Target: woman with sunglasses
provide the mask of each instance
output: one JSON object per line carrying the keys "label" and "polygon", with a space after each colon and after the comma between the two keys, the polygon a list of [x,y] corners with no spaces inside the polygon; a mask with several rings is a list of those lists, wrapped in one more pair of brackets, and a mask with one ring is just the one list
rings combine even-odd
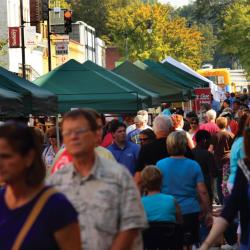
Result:
{"label": "woman with sunglasses", "polygon": [[44,185],[44,181],[46,170],[41,157],[41,146],[34,130],[21,123],[10,122],[0,126],[0,183],[4,183],[3,187],[0,191],[0,249],[9,250],[41,250],[46,249],[81,250],[80,231],[77,218],[77,213],[65,196],[59,193],[50,187]]}
{"label": "woman with sunglasses", "polygon": [[192,117],[190,120],[190,127],[191,127],[189,131],[189,133],[191,137],[193,140],[194,142],[195,140],[195,134],[198,132],[199,128],[199,121],[198,117]]}
{"label": "woman with sunglasses", "polygon": [[156,141],[156,135],[154,133],[152,129],[144,129],[146,130],[142,130],[139,135],[140,143],[141,141],[141,146],[143,146],[147,144],[152,143],[155,139]]}
{"label": "woman with sunglasses", "polygon": [[[57,144],[57,138],[56,129],[55,127],[51,127],[47,132],[47,135],[49,142],[48,146],[44,149],[42,156],[44,162],[47,169],[48,170],[50,169],[53,163],[55,157],[60,148]],[[61,142],[61,134],[59,130],[59,139]]]}
{"label": "woman with sunglasses", "polygon": [[236,217],[238,212],[240,213],[240,223],[241,229],[240,246],[240,250],[250,250],[250,118],[249,116],[246,122],[246,128],[244,131],[244,140],[245,158],[238,161],[238,165],[236,177],[231,195],[229,196],[220,216],[215,220],[212,228],[209,235],[202,245],[200,249],[205,250],[209,249],[219,236],[226,230],[228,226]]}

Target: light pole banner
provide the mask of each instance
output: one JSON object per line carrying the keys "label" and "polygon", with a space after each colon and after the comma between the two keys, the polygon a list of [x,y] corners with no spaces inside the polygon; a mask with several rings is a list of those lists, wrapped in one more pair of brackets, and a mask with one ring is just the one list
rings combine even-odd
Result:
{"label": "light pole banner", "polygon": [[25,42],[25,46],[27,47],[36,45],[36,27],[34,26],[28,26],[24,28],[25,36],[24,34]]}
{"label": "light pole banner", "polygon": [[9,27],[8,30],[9,32],[8,36],[9,44],[9,48],[20,48],[20,27]]}

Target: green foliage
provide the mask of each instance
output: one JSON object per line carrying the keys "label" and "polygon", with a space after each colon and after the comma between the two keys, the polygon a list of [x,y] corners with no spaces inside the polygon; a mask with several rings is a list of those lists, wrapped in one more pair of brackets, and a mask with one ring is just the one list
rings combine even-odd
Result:
{"label": "green foliage", "polygon": [[[144,4],[140,3],[127,6],[126,8],[122,8],[110,11],[107,26],[110,31],[110,40],[117,45],[124,57],[126,57],[126,50],[125,46],[126,38],[127,37],[128,56],[133,61],[138,59],[142,60],[150,58],[157,60],[161,60],[169,56],[171,56],[185,63],[194,68],[196,68],[200,66],[202,55],[201,47],[203,38],[197,27],[195,26],[189,28],[184,18],[174,17],[171,14],[173,10],[169,5],[155,4]],[[147,28],[148,20],[151,20],[153,24],[151,34],[147,34]]]}
{"label": "green foliage", "polygon": [[199,31],[202,33],[204,38],[202,46],[202,61],[203,63],[207,63],[213,61],[213,57],[215,53],[216,48],[218,41],[216,36],[214,35],[213,30],[213,26],[210,24],[200,24],[199,27]]}
{"label": "green foliage", "polygon": [[106,26],[107,21],[109,18],[109,14],[110,10],[114,10],[118,8],[125,7],[130,4],[136,2],[140,1],[138,0],[72,0],[71,4],[73,12],[73,17],[74,21],[78,21],[80,20],[95,28],[97,36],[108,35],[109,32]]}
{"label": "green foliage", "polygon": [[186,18],[190,24],[194,24],[198,25],[200,30],[205,38],[203,45],[204,58],[202,59],[203,63],[210,62],[216,67],[231,67],[238,60],[229,53],[225,53],[224,54],[219,42],[221,39],[220,32],[223,28],[224,18],[225,17],[227,8],[239,0],[196,0],[192,3],[177,10],[177,14],[178,14]]}
{"label": "green foliage", "polygon": [[0,56],[5,55],[7,52],[7,46],[6,48],[8,41],[6,40],[0,40]]}
{"label": "green foliage", "polygon": [[59,7],[67,9],[70,9],[71,7],[71,6],[67,1],[63,0],[49,0],[49,4],[50,8]]}
{"label": "green foliage", "polygon": [[1,57],[2,56],[6,55],[7,51],[7,47],[8,41],[6,40],[1,40],[0,38],[0,66],[5,67],[6,65],[2,62]]}
{"label": "green foliage", "polygon": [[238,1],[227,9],[226,14],[224,20],[224,24],[223,29],[220,34],[221,35],[221,39],[220,43],[221,47],[225,53],[229,53],[239,58],[240,62],[245,69],[250,73],[250,56],[249,58],[250,52],[250,0],[242,0]]}

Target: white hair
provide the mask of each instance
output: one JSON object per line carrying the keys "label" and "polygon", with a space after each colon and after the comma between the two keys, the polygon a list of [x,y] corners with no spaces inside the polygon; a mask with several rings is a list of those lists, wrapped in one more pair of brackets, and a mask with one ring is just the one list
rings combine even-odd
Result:
{"label": "white hair", "polygon": [[160,132],[164,132],[169,133],[169,132],[173,125],[172,126],[172,121],[170,117],[165,116],[161,115],[159,115],[154,119],[153,124],[153,131],[156,133],[162,131]]}
{"label": "white hair", "polygon": [[143,117],[145,122],[148,123],[148,112],[145,110],[139,110],[137,113],[137,115],[139,115]]}
{"label": "white hair", "polygon": [[217,119],[216,118],[216,111],[212,109],[211,109],[206,112],[206,116],[208,120],[209,121]]}
{"label": "white hair", "polygon": [[135,124],[136,122],[141,123],[145,123],[145,118],[141,115],[137,115],[134,119]]}

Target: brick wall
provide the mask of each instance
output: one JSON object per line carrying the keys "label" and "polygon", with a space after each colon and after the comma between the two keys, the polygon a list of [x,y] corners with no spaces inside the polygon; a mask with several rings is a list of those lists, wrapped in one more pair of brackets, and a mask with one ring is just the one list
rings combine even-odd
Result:
{"label": "brick wall", "polygon": [[117,48],[115,47],[107,47],[106,50],[106,68],[110,70],[114,69],[115,67],[115,62],[120,60],[121,56]]}

